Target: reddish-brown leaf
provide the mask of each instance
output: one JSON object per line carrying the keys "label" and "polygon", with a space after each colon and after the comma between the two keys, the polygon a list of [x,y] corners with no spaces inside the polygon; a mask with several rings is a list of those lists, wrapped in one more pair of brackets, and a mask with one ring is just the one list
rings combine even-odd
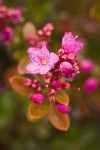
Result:
{"label": "reddish-brown leaf", "polygon": [[54,105],[51,104],[49,108],[49,115],[48,113],[49,119],[50,121],[53,126],[58,129],[63,131],[67,131],[70,125],[70,120],[68,115],[67,114],[65,115],[62,114],[57,111]]}
{"label": "reddish-brown leaf", "polygon": [[36,28],[34,24],[30,22],[28,22],[24,25],[23,29],[23,33],[24,37],[28,37],[26,36],[31,35],[35,36],[36,34]]}
{"label": "reddish-brown leaf", "polygon": [[55,97],[58,102],[66,105],[69,103],[69,98],[67,94],[61,90],[60,90],[56,93]]}
{"label": "reddish-brown leaf", "polygon": [[4,81],[5,81],[8,86],[9,84],[9,77],[10,79],[13,75],[14,76],[18,74],[17,72],[17,68],[16,65],[12,65],[14,66],[10,66],[9,69],[8,67],[4,73]]}
{"label": "reddish-brown leaf", "polygon": [[27,116],[28,120],[32,121],[36,121],[44,116],[48,113],[48,105],[49,107],[48,101],[46,101],[41,104],[33,104],[35,103],[30,104],[30,107],[29,105]]}
{"label": "reddish-brown leaf", "polygon": [[17,65],[17,70],[20,75],[26,74],[25,73],[25,69],[28,64],[30,61],[28,57],[29,56],[24,56],[19,62],[18,67]]}
{"label": "reddish-brown leaf", "polygon": [[25,97],[29,97],[27,96],[32,92],[33,94],[34,91],[32,89],[28,88],[25,86],[24,87],[24,82],[26,78],[22,76],[18,75],[14,76],[9,79],[10,84],[14,91],[15,91],[20,95]]}

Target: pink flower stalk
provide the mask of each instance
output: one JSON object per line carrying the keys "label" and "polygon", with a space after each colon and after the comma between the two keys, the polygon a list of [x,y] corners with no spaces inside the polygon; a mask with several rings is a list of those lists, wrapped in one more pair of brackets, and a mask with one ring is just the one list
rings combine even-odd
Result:
{"label": "pink flower stalk", "polygon": [[43,95],[39,93],[37,94],[32,94],[32,92],[29,96],[29,98],[33,103],[38,104],[43,102],[44,100],[44,96]]}
{"label": "pink flower stalk", "polygon": [[5,45],[9,44],[9,41],[10,43],[13,39],[13,29],[11,27],[7,26],[3,29],[3,30],[1,34],[0,35],[0,40],[3,41]]}
{"label": "pink flower stalk", "polygon": [[52,88],[56,90],[60,89],[62,84],[61,83],[59,80],[55,80],[54,82],[53,80],[52,87]]}
{"label": "pink flower stalk", "polygon": [[71,108],[67,105],[64,105],[60,103],[57,103],[56,106],[57,110],[61,113],[64,114],[69,113],[70,109]]}
{"label": "pink flower stalk", "polygon": [[19,22],[22,16],[22,9],[20,8],[16,8],[18,9],[10,9],[7,14],[7,17],[11,19],[13,22],[14,23],[15,23]]}
{"label": "pink flower stalk", "polygon": [[93,71],[94,67],[94,62],[91,60],[85,59],[81,61],[80,64],[80,68],[84,73],[88,73],[92,71]]}
{"label": "pink flower stalk", "polygon": [[83,42],[80,40],[76,40],[77,36],[74,38],[73,34],[70,32],[66,32],[62,40],[62,46],[66,52],[78,52],[82,50],[83,48]]}
{"label": "pink flower stalk", "polygon": [[[31,88],[37,93],[35,94],[30,94],[29,97],[32,101],[33,102],[37,104],[43,102],[45,98],[50,102],[55,105],[55,106],[60,113],[65,114],[69,113],[70,109],[71,108],[67,105],[62,104],[57,102],[55,95],[59,90],[68,89],[73,89],[78,90],[80,89],[72,86],[71,87],[69,81],[72,81],[76,76],[79,72],[79,68],[77,64],[77,58],[75,52],[76,52],[80,51],[83,46],[83,44],[81,41],[75,40],[72,34],[73,33],[65,33],[65,36],[64,36],[62,41],[64,42],[63,47],[58,51],[58,55],[57,55],[54,53],[49,53],[48,49],[46,48],[46,44],[43,43],[46,41],[42,41],[47,37],[47,32],[52,30],[53,29],[51,25],[49,24],[42,27],[44,28],[38,31],[38,35],[36,37],[36,44],[34,47],[30,47],[27,52],[31,61],[26,67],[26,73],[31,74],[38,74],[45,75],[44,78],[45,89],[46,88],[48,88],[48,92],[43,95],[42,96],[43,88],[36,79],[32,83]],[[65,40],[66,36],[67,38],[65,42]],[[42,42],[43,44],[42,46],[41,44]],[[66,48],[67,46],[67,50]]]}
{"label": "pink flower stalk", "polygon": [[84,84],[84,91],[87,93],[95,91],[99,86],[99,82],[96,78],[92,77],[91,77],[87,79]]}
{"label": "pink flower stalk", "polygon": [[32,85],[32,80],[28,78],[24,81],[24,85],[27,87],[31,87]]}
{"label": "pink flower stalk", "polygon": [[58,62],[59,58],[56,54],[51,52],[50,54],[49,52],[45,45],[44,45],[40,48],[36,48],[32,47],[28,49],[28,54],[30,58],[31,62],[27,65],[26,69],[26,73],[31,74],[40,74],[44,75],[42,74],[47,74],[47,72],[51,70],[51,67],[52,69],[57,62]]}

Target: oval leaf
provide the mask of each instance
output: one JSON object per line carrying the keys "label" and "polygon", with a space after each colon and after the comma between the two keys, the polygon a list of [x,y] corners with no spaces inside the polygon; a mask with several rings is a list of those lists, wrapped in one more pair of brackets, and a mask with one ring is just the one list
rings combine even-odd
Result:
{"label": "oval leaf", "polygon": [[16,91],[19,95],[23,96],[28,97],[28,95],[32,92],[33,94],[34,91],[32,89],[28,88],[25,86],[24,87],[24,82],[26,78],[22,76],[18,75],[14,76],[9,79],[10,84],[14,91]]}
{"label": "oval leaf", "polygon": [[68,105],[69,101],[69,98],[67,94],[61,90],[60,90],[56,93],[55,97],[58,102],[62,104]]}
{"label": "oval leaf", "polygon": [[17,70],[17,69],[16,65],[15,65],[8,67],[4,73],[4,81],[5,81],[8,86],[9,84],[9,78],[11,78],[13,76],[18,75]]}
{"label": "oval leaf", "polygon": [[36,121],[44,116],[48,113],[48,102],[46,101],[41,104],[36,104],[32,103],[29,107],[28,110],[27,117],[29,121]]}
{"label": "oval leaf", "polygon": [[25,74],[25,69],[28,64],[30,61],[28,57],[29,56],[26,56],[24,57],[20,60],[18,65],[17,68],[18,73],[21,75]]}
{"label": "oval leaf", "polygon": [[70,120],[68,115],[67,114],[65,115],[62,114],[57,111],[54,105],[51,104],[49,108],[49,115],[48,113],[49,119],[50,121],[53,126],[58,129],[63,131],[67,131],[70,125]]}
{"label": "oval leaf", "polygon": [[28,22],[24,25],[23,29],[23,33],[24,37],[27,37],[28,34],[30,34],[34,36],[35,34],[36,36],[36,28],[34,24],[30,22]]}

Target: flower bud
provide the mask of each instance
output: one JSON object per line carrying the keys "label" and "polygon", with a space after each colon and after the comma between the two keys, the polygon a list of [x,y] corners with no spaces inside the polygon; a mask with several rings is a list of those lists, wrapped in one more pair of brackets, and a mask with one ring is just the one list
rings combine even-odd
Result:
{"label": "flower bud", "polygon": [[58,54],[60,56],[64,55],[65,53],[64,49],[59,49]]}
{"label": "flower bud", "polygon": [[55,103],[55,97],[53,96],[49,96],[48,99],[50,102]]}
{"label": "flower bud", "polygon": [[73,71],[73,66],[68,62],[62,62],[60,65],[60,71],[63,73],[68,74]]}
{"label": "flower bud", "polygon": [[62,84],[61,83],[59,80],[55,80],[54,82],[53,80],[52,87],[53,88],[56,90],[60,89]]}
{"label": "flower bud", "polygon": [[43,102],[44,100],[44,96],[43,95],[39,93],[37,94],[32,94],[32,92],[29,96],[29,99],[34,103],[38,104]]}
{"label": "flower bud", "polygon": [[88,93],[88,92],[92,92],[96,90],[97,89],[99,85],[99,81],[95,78],[93,77],[91,77],[87,79],[84,84],[84,91]]}
{"label": "flower bud", "polygon": [[50,89],[49,93],[52,95],[56,93],[55,89]]}
{"label": "flower bud", "polygon": [[70,109],[71,108],[67,105],[64,105],[60,103],[57,103],[56,106],[57,110],[61,113],[64,114],[69,113]]}
{"label": "flower bud", "polygon": [[43,34],[44,34],[42,30],[38,30],[38,34],[39,36],[43,36]]}
{"label": "flower bud", "polygon": [[25,78],[24,85],[27,87],[31,87],[32,83],[32,80],[28,78],[26,80]]}
{"label": "flower bud", "polygon": [[76,59],[76,54],[74,53],[70,53],[72,52],[68,53],[67,58],[68,60],[73,61]]}
{"label": "flower bud", "polygon": [[42,90],[41,86],[38,86],[36,90],[38,92],[42,92]]}
{"label": "flower bud", "polygon": [[94,68],[94,62],[91,60],[89,60],[85,59],[81,61],[80,64],[80,68],[84,73],[88,73],[92,71]]}
{"label": "flower bud", "polygon": [[65,82],[65,83],[62,84],[62,89],[69,89],[70,88],[70,84]]}
{"label": "flower bud", "polygon": [[37,88],[37,84],[33,83],[32,83],[31,87],[34,89],[36,89]]}
{"label": "flower bud", "polygon": [[36,84],[38,84],[40,82],[36,79],[35,78],[33,82]]}

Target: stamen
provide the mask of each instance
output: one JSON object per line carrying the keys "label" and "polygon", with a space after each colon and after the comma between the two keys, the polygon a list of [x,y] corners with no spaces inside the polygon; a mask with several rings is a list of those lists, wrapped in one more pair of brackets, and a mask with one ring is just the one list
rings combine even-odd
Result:
{"label": "stamen", "polygon": [[80,89],[81,88],[73,87],[75,86],[70,86],[69,88],[79,91]]}
{"label": "stamen", "polygon": [[78,37],[78,35],[76,35],[74,39],[77,39]]}
{"label": "stamen", "polygon": [[49,62],[48,61],[47,59],[43,59],[42,62],[43,65],[45,65]]}

